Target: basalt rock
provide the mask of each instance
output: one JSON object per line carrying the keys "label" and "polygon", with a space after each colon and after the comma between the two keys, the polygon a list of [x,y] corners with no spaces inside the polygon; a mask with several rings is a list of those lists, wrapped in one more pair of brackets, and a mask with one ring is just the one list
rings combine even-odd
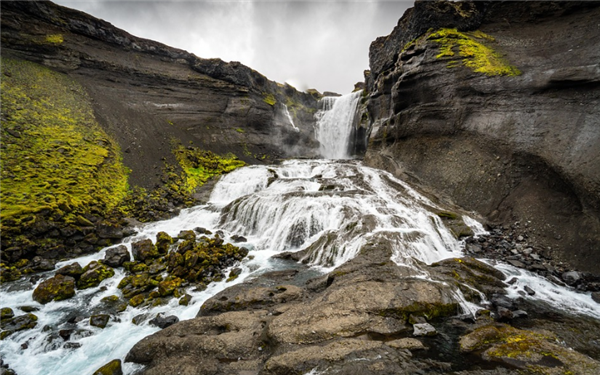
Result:
{"label": "basalt rock", "polygon": [[118,267],[122,266],[124,262],[130,261],[130,255],[126,247],[122,245],[118,246],[107,250],[104,258],[103,263],[111,267]]}
{"label": "basalt rock", "polygon": [[530,230],[529,242],[551,253],[552,257],[584,271],[595,272],[600,259],[600,171],[591,161],[600,157],[600,134],[597,130],[600,116],[600,71],[597,65],[600,8],[596,2],[483,2],[417,1],[404,15],[389,36],[378,38],[370,47],[370,72],[366,75],[370,139],[365,158],[367,165],[382,168],[433,191],[465,209],[475,211],[494,224],[528,223]]}
{"label": "basalt rock", "polygon": [[59,274],[46,280],[39,284],[33,292],[33,299],[38,302],[44,304],[48,303],[53,300],[58,301],[70,298],[75,295],[75,279],[72,277]]}

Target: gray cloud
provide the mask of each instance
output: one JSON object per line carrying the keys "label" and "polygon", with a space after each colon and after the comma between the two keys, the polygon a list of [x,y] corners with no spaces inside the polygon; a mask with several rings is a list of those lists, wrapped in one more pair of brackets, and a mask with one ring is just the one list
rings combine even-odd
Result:
{"label": "gray cloud", "polygon": [[287,82],[300,89],[315,88],[321,91],[351,92],[355,82],[363,81],[363,70],[368,69],[368,47],[376,37],[389,34],[404,12],[413,3],[406,1],[229,1],[132,1],[98,0],[93,1],[55,0],[58,4],[81,10],[96,17],[101,18],[134,35],[158,41],[168,45],[186,50],[204,58],[218,57],[226,61],[239,61],[278,82]]}

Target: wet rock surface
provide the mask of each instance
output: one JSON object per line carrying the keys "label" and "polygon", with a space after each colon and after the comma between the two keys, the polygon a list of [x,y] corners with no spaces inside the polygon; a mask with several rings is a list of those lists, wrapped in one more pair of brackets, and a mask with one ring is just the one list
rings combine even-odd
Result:
{"label": "wet rock surface", "polygon": [[[307,271],[300,269],[268,273],[222,291],[204,303],[195,319],[177,323],[139,342],[129,353],[126,360],[145,365],[144,374],[159,374],[179,369],[191,373],[280,374],[304,374],[314,370],[324,374],[428,373],[487,374],[515,374],[519,371],[539,371],[544,374],[554,374],[557,370],[592,375],[599,364],[593,338],[598,331],[598,320],[586,320],[592,332],[586,341],[567,334],[569,324],[577,322],[579,318],[560,315],[566,327],[557,330],[548,314],[553,309],[524,300],[511,300],[502,294],[505,276],[490,266],[472,258],[455,258],[426,267],[432,276],[431,280],[417,279],[414,269],[398,266],[389,260],[392,253],[385,240],[364,246],[357,257],[328,274],[297,284],[298,276]],[[455,296],[447,286],[463,284],[480,292],[464,296],[480,303],[482,295],[491,300],[490,310],[481,309],[476,315],[461,315]],[[505,350],[516,342],[522,342],[532,354],[530,359],[524,350],[513,363],[515,356]],[[538,339],[537,326],[548,331],[543,339]],[[501,315],[502,308],[514,316],[509,319]],[[494,341],[484,333],[494,329]],[[557,337],[566,341],[566,346],[555,343]],[[559,358],[548,359],[549,349]],[[578,352],[572,354],[568,346],[576,346]],[[534,338],[527,342],[523,337]]]}

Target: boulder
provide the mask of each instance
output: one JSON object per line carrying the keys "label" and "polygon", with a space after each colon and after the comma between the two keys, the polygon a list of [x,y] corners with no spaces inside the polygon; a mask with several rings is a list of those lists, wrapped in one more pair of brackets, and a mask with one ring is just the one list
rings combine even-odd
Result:
{"label": "boulder", "polygon": [[78,281],[77,280],[77,285],[78,289],[85,289],[97,286],[104,280],[113,276],[115,273],[113,269],[101,263],[96,261],[92,261],[87,265],[83,268],[83,272]]}
{"label": "boulder", "polygon": [[90,325],[101,328],[105,328],[109,320],[109,315],[105,314],[99,314],[97,315],[92,315],[89,320]]}
{"label": "boulder", "polygon": [[437,334],[435,327],[428,323],[419,323],[413,325],[413,335],[416,336],[433,336]]}
{"label": "boulder", "polygon": [[72,277],[59,274],[48,279],[39,284],[33,292],[33,299],[38,302],[44,304],[48,303],[53,300],[58,301],[67,299],[73,297],[75,294],[75,279]]}
{"label": "boulder", "polygon": [[122,367],[120,359],[115,359],[104,365],[94,372],[93,375],[123,375]]}
{"label": "boulder", "polygon": [[8,336],[15,332],[29,329],[34,328],[37,324],[38,319],[36,315],[29,313],[28,314],[22,315],[15,317],[4,319],[0,322],[0,328],[3,330],[0,334],[0,340],[2,340]]}
{"label": "boulder", "polygon": [[165,317],[162,316],[162,314],[158,314],[156,317],[149,321],[149,324],[156,326],[162,329],[163,329],[172,325],[178,322],[179,322],[179,318],[173,315]]}
{"label": "boulder", "polygon": [[556,336],[549,331],[535,331],[522,330],[503,324],[496,324],[480,327],[460,338],[460,350],[464,352],[473,353],[488,361],[500,362],[507,366],[515,367],[519,370],[544,374],[572,373],[573,374],[590,375],[600,373],[600,362],[563,346],[558,344]]}
{"label": "boulder", "polygon": [[157,233],[156,240],[156,245],[157,249],[160,254],[165,254],[168,252],[169,248],[173,243],[174,241],[172,237],[165,232],[161,231],[161,232]]}
{"label": "boulder", "polygon": [[76,262],[62,267],[55,272],[55,275],[61,274],[61,275],[73,277],[73,278],[78,279],[81,275],[83,273],[83,269],[79,263]]}
{"label": "boulder", "polygon": [[136,261],[144,262],[145,260],[150,259],[156,258],[160,256],[158,249],[154,245],[150,239],[143,240],[132,243],[132,252],[133,256]]}
{"label": "boulder", "polygon": [[119,245],[119,246],[112,248],[106,250],[105,256],[103,260],[103,263],[111,267],[122,267],[123,263],[131,260],[130,255],[127,249],[124,245]]}

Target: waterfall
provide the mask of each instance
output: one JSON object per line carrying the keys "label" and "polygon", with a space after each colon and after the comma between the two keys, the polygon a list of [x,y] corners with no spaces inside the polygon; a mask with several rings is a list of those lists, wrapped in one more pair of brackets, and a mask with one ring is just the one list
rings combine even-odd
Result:
{"label": "waterfall", "polygon": [[[302,252],[303,261],[310,266],[311,276],[330,271],[356,256],[363,245],[383,240],[390,244],[393,262],[411,269],[411,277],[432,279],[424,264],[463,255],[462,244],[453,237],[436,213],[439,209],[436,204],[387,172],[366,167],[360,161],[288,160],[279,165],[243,167],[223,176],[216,185],[207,204],[183,210],[173,219],[145,224],[137,228],[139,234],[125,239],[123,243],[131,253],[131,244],[142,239],[155,239],[158,232],[163,231],[174,237],[181,231],[202,227],[214,232],[220,230],[224,240],[231,243],[233,235],[243,235],[248,240],[242,245],[249,249],[249,256],[240,263],[233,266],[242,269],[238,279],[210,283],[204,291],[191,285],[185,289],[193,298],[188,306],[179,305],[176,298],[161,306],[143,307],[128,306],[124,312],[112,315],[105,329],[89,326],[89,316],[97,313],[104,298],[122,293],[117,286],[126,273],[122,268],[115,269],[115,276],[103,281],[98,288],[79,290],[74,298],[42,305],[32,300],[32,288],[53,275],[53,271],[46,272],[34,285],[27,279],[0,285],[1,307],[9,307],[20,315],[31,309],[39,319],[35,328],[16,332],[5,338],[0,346],[0,356],[20,375],[89,374],[114,358],[123,359],[135,343],[159,329],[145,322],[138,325],[132,323],[134,316],[176,315],[181,320],[193,318],[205,301],[226,288],[270,270],[280,270],[283,262],[271,256],[285,252]],[[539,293],[522,297],[545,302],[569,312],[600,318],[600,312],[589,294],[582,294],[554,284],[534,274],[506,265],[496,265],[506,274],[519,280],[507,288],[508,295],[516,298],[522,285],[529,285]],[[108,247],[99,252],[59,263],[56,268],[75,262],[85,265],[94,260],[103,259]],[[465,312],[474,312],[477,308],[456,289],[455,298]],[[484,231],[481,225],[464,215],[463,220],[476,232]],[[124,362],[124,374],[134,374],[137,370],[136,365]],[[346,98],[328,101],[331,110],[340,101],[355,101],[357,96],[353,95],[350,100]],[[72,332],[70,339],[66,342],[59,336],[62,330]],[[288,262],[285,267],[300,267]]]}
{"label": "waterfall", "polygon": [[327,159],[350,159],[351,137],[353,130],[357,108],[362,92],[361,90],[353,93],[338,97],[325,97],[321,99],[322,105],[322,109],[317,114],[317,120],[315,136],[320,144],[320,154]]}

